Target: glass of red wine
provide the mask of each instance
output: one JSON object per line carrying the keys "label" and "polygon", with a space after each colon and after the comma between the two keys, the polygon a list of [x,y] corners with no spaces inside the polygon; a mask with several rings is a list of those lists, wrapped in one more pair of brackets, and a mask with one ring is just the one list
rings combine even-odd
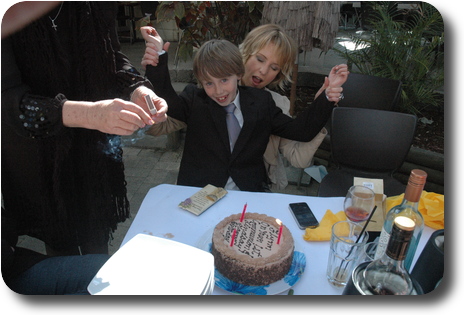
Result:
{"label": "glass of red wine", "polygon": [[350,221],[357,222],[363,222],[367,220],[375,205],[375,194],[373,190],[367,187],[359,185],[354,186],[350,187],[344,201],[344,211],[347,217]]}

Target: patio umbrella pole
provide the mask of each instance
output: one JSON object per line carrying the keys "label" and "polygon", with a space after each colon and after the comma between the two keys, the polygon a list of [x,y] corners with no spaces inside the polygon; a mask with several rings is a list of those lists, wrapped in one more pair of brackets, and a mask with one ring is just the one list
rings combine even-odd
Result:
{"label": "patio umbrella pole", "polygon": [[[263,8],[261,24],[271,23],[280,24],[290,37],[294,39],[297,44],[299,51],[311,51],[315,46],[326,53],[333,45],[338,31],[340,12],[340,1],[266,1]],[[292,81],[290,93],[290,115],[293,116],[295,111],[296,92],[298,72],[298,65],[299,53],[298,53],[296,62],[293,68]]]}

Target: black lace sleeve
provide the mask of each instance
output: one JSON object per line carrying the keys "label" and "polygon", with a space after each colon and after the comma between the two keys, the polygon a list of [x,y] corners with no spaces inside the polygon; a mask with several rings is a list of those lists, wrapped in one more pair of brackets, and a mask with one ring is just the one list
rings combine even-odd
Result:
{"label": "black lace sleeve", "polygon": [[22,125],[24,131],[30,138],[43,138],[55,135],[60,132],[64,128],[62,120],[62,109],[63,103],[67,100],[65,96],[59,93],[55,98],[47,98],[39,96],[25,95],[19,106],[19,120]]}
{"label": "black lace sleeve", "polygon": [[2,128],[7,126],[20,136],[35,138],[43,138],[55,135],[62,131],[64,127],[62,120],[62,106],[66,99],[65,95],[59,94],[54,97],[48,97],[36,95],[31,92],[31,88],[22,81],[22,76],[16,63],[16,59],[13,52],[11,38],[2,40],[2,56],[1,60],[2,68],[2,81],[1,114]]}

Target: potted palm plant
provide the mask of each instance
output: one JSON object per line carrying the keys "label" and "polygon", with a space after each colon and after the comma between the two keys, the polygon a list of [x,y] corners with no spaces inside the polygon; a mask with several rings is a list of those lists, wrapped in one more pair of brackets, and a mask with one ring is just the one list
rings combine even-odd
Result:
{"label": "potted palm plant", "polygon": [[424,2],[416,3],[414,10],[400,10],[395,2],[370,2],[371,11],[366,21],[371,31],[358,33],[351,38],[355,44],[356,49],[352,50],[337,48],[337,52],[348,61],[351,71],[366,74],[400,80],[403,85],[401,108],[405,111],[418,114],[424,109],[430,106],[443,106],[443,96],[440,92],[444,84],[444,24],[441,14],[430,4]]}

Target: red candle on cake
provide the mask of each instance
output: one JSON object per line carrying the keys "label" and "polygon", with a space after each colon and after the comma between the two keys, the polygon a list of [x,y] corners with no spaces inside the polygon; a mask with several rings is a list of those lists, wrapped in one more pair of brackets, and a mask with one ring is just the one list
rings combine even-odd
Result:
{"label": "red candle on cake", "polygon": [[230,245],[231,248],[234,244],[236,233],[236,229],[234,229],[232,235]]}
{"label": "red candle on cake", "polygon": [[279,231],[277,242],[278,246],[280,244],[281,236],[282,236],[283,228],[282,222],[278,219],[276,219],[276,221],[279,225],[280,226]]}
{"label": "red candle on cake", "polygon": [[247,202],[244,206],[240,220],[241,223],[244,219],[245,214],[247,206]]}

